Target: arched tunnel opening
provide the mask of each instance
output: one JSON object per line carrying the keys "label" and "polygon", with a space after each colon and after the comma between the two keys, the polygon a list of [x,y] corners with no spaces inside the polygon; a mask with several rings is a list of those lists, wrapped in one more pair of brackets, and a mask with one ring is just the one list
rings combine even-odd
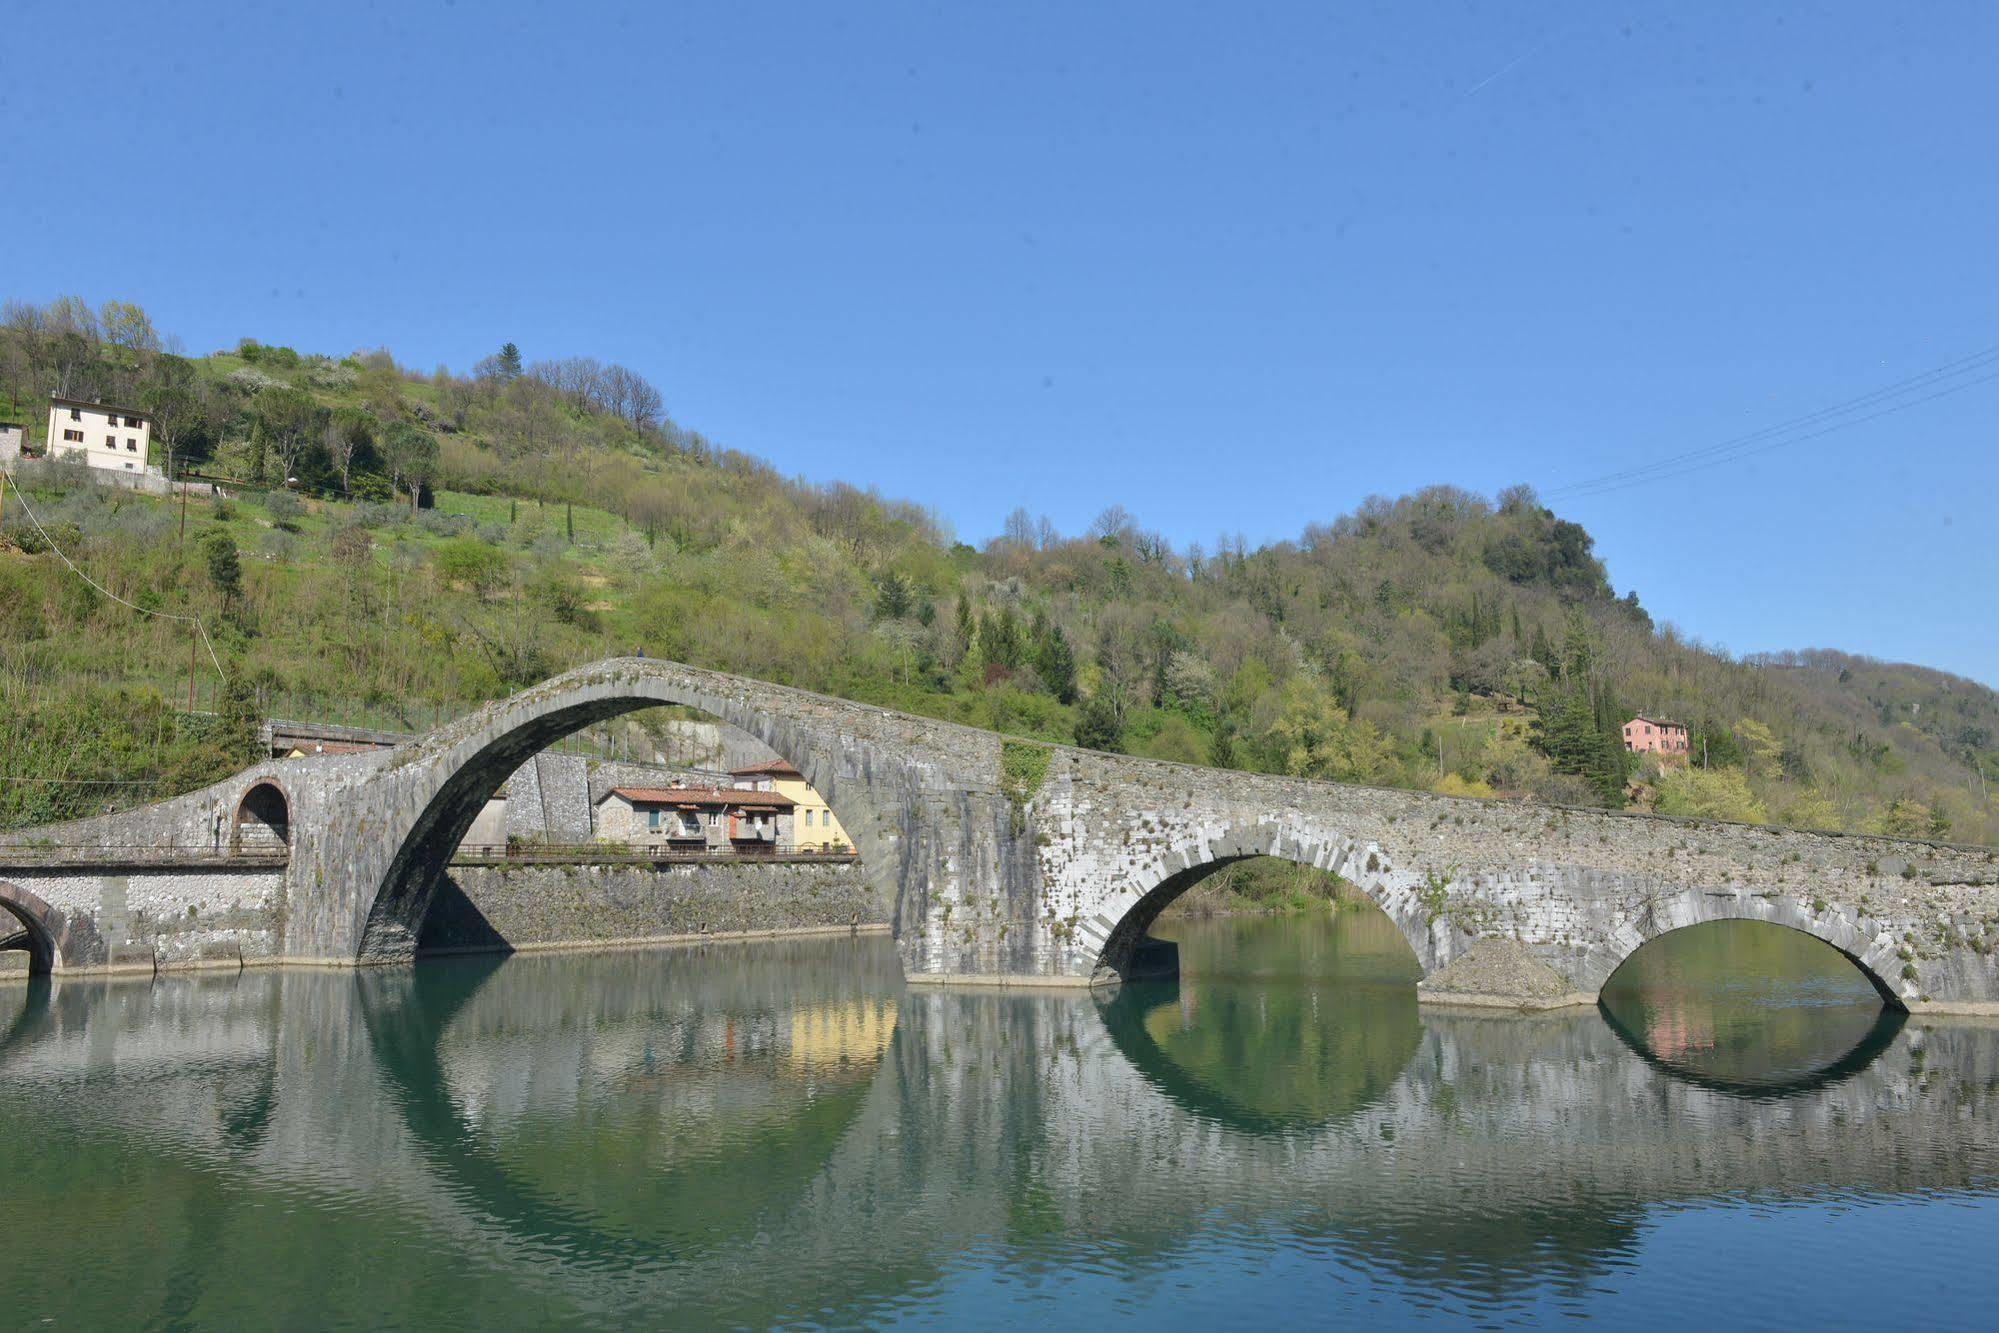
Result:
{"label": "arched tunnel opening", "polygon": [[51,927],[49,909],[38,898],[10,884],[0,882],[0,979],[12,974],[31,977],[48,976],[57,963],[57,946]]}
{"label": "arched tunnel opening", "polygon": [[266,781],[251,786],[240,800],[234,817],[233,845],[241,851],[282,850],[290,845],[290,801],[278,784]]}
{"label": "arched tunnel opening", "polygon": [[427,890],[402,903],[418,955],[510,951],[523,947],[727,934],[778,926],[870,926],[886,918],[870,893],[852,832],[795,761],[747,732],[695,708],[628,699],[543,717],[507,736],[449,780],[408,845],[399,874],[432,877]]}
{"label": "arched tunnel opening", "polygon": [[1717,1089],[1755,1096],[1779,1096],[1815,1087],[1865,1067],[1895,1037],[1907,1014],[1885,981],[1841,950],[1799,929],[1759,920],[1721,920],[1687,926],[1661,934],[1631,953],[1601,988],[1599,1007],[1608,1024],[1640,1057],[1679,1076]]}

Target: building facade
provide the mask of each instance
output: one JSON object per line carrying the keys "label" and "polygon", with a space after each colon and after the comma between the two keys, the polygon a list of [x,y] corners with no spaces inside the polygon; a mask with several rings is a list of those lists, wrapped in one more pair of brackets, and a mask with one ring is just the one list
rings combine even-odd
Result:
{"label": "building facade", "polygon": [[649,851],[773,854],[794,849],[793,800],[771,790],[674,785],[662,788],[614,787],[596,803],[594,822],[596,838]]}
{"label": "building facade", "polygon": [[1638,714],[1624,724],[1622,731],[1625,748],[1633,753],[1656,754],[1685,758],[1689,749],[1689,730],[1684,724]]}
{"label": "building facade", "polygon": [[82,461],[94,469],[135,474],[147,474],[152,425],[150,417],[137,409],[51,396],[46,447],[47,457]]}
{"label": "building facade", "polygon": [[796,849],[800,851],[852,851],[851,840],[821,796],[792,764],[781,759],[731,771],[737,789],[777,793],[789,799],[793,806]]}
{"label": "building facade", "polygon": [[23,423],[0,421],[0,465],[10,465],[25,456],[26,448],[26,431]]}

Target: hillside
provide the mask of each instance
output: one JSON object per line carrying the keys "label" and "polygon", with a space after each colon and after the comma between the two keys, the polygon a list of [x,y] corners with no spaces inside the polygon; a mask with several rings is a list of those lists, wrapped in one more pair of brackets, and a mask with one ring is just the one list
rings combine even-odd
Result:
{"label": "hillside", "polygon": [[[1497,796],[1642,805],[1675,812],[1999,843],[1999,695],[1975,681],[1823,651],[1737,661],[1650,619],[1634,593],[1616,594],[1587,534],[1519,488],[1490,500],[1445,486],[1360,507],[1287,543],[1177,550],[1114,506],[1083,536],[1063,536],[1022,513],[981,549],[956,542],[923,509],[848,486],[807,487],[674,424],[643,378],[587,359],[534,362],[507,348],[467,374],[410,372],[382,350],[335,359],[255,344],[198,358],[172,356],[135,306],[8,305],[0,322],[0,417],[28,420],[38,443],[48,392],[139,405],[157,414],[177,463],[231,481],[235,499],[191,504],[183,540],[176,503],[89,486],[59,464],[18,468],[39,532],[10,487],[0,533],[0,825],[16,826],[185,789],[241,763],[260,714],[421,727],[585,659],[643,646],[647,652],[1016,733],[1198,763]],[[1706,766],[1657,772],[1628,764],[1614,731],[1633,708],[1688,721]],[[145,613],[200,615],[231,685],[226,690],[185,624]],[[135,611],[91,590],[50,550],[52,542]],[[196,717],[183,716],[190,647],[198,653]]]}

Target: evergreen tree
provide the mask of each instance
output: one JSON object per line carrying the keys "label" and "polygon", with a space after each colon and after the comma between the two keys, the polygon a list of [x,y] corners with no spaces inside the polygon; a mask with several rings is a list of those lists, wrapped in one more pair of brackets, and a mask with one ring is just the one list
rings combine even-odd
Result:
{"label": "evergreen tree", "polygon": [[504,381],[511,382],[519,378],[523,371],[522,354],[516,345],[510,341],[503,345],[498,354],[498,363],[501,377]]}
{"label": "evergreen tree", "polygon": [[970,652],[974,638],[975,631],[969,599],[962,594],[957,598],[953,634],[953,643],[956,659],[961,660]]}
{"label": "evergreen tree", "polygon": [[220,596],[225,611],[234,605],[241,592],[241,565],[237,546],[227,529],[217,527],[206,532],[199,540],[211,581]]}
{"label": "evergreen tree", "polygon": [[1044,622],[1044,632],[1036,643],[1035,668],[1052,695],[1063,704],[1073,704],[1076,698],[1076,663],[1072,648],[1060,627]]}
{"label": "evergreen tree", "polygon": [[1122,752],[1123,728],[1112,692],[1107,689],[1101,689],[1084,703],[1074,728],[1075,743],[1082,748],[1111,752]]}
{"label": "evergreen tree", "polygon": [[1209,746],[1209,763],[1219,768],[1235,768],[1237,763],[1236,728],[1232,718],[1224,713],[1218,722]]}
{"label": "evergreen tree", "polygon": [[1020,667],[1022,660],[1022,644],[1016,619],[1011,607],[1002,607],[997,616],[981,626],[980,645],[985,661],[990,664],[998,664],[1011,670]]}

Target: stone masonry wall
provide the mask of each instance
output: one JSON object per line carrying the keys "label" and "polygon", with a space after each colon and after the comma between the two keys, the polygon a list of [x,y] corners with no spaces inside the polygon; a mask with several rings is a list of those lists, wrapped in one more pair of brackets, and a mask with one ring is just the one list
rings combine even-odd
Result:
{"label": "stone masonry wall", "polygon": [[[67,918],[72,953],[62,961],[67,972],[104,968],[166,968],[273,961],[281,955],[286,910],[283,868],[258,869],[160,870],[147,869],[6,871],[4,880],[36,896]],[[12,929],[11,918],[0,925]]]}
{"label": "stone masonry wall", "polygon": [[855,863],[769,861],[674,866],[561,864],[453,867],[430,912],[418,944],[424,951],[590,944],[722,932],[752,932],[884,923],[884,916],[863,874]]}

